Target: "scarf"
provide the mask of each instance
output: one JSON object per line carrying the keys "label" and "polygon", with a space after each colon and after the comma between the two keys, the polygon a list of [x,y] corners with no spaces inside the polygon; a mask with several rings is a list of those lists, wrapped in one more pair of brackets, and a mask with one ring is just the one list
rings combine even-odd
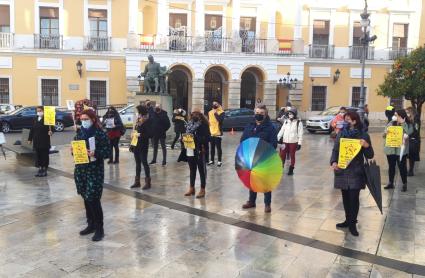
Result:
{"label": "scarf", "polygon": [[86,140],[86,141],[90,138],[94,136],[95,136],[96,130],[96,128],[93,124],[90,128],[86,129],[83,127],[81,127],[80,132],[81,136],[81,140]]}
{"label": "scarf", "polygon": [[345,127],[345,128],[341,130],[341,137],[346,138],[356,138],[360,135],[360,131],[357,129],[350,129],[350,127]]}
{"label": "scarf", "polygon": [[192,121],[189,121],[186,128],[186,132],[192,134],[194,134],[201,124],[201,121],[195,122],[191,120]]}

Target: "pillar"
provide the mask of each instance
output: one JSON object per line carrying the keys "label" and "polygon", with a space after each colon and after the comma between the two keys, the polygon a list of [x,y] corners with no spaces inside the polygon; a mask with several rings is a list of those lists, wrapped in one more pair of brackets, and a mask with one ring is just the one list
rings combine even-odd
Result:
{"label": "pillar", "polygon": [[138,0],[129,0],[129,30],[127,38],[127,47],[130,48],[138,48],[139,46],[138,25],[138,21],[139,5]]}
{"label": "pillar", "polygon": [[294,39],[292,47],[292,52],[295,54],[303,54],[304,52],[304,41],[302,35],[302,17],[303,1],[299,0],[296,5],[295,23],[294,34]]}
{"label": "pillar", "polygon": [[240,108],[241,90],[241,80],[232,80],[228,82],[229,89],[228,90],[228,108],[231,109]]}
{"label": "pillar", "polygon": [[205,7],[204,0],[196,0],[195,5],[196,12],[195,15],[195,35],[198,36],[202,37],[204,36],[205,28]]}
{"label": "pillar", "polygon": [[232,0],[232,30],[233,34],[237,34],[238,38],[239,37],[240,23],[240,0]]}
{"label": "pillar", "polygon": [[157,5],[157,30],[156,45],[160,48],[168,48],[167,41],[168,36],[169,32],[169,5],[168,0],[158,0]]}
{"label": "pillar", "polygon": [[205,87],[204,83],[204,79],[194,79],[192,83],[192,98],[191,111],[198,110],[199,110],[203,111],[204,107],[204,87]]}
{"label": "pillar", "polygon": [[263,81],[264,90],[263,95],[263,99],[262,103],[268,108],[269,112],[269,114],[272,119],[276,117],[276,90],[277,82],[275,81],[265,81],[264,83]]}

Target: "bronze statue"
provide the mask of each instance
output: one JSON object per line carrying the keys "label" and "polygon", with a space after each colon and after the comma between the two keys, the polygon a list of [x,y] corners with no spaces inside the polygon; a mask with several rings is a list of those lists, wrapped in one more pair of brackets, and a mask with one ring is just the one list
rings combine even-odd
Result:
{"label": "bronze statue", "polygon": [[144,92],[147,93],[152,93],[152,88],[154,85],[154,91],[155,93],[159,93],[159,88],[160,68],[160,64],[154,61],[153,55],[149,55],[148,58],[149,62],[145,67],[145,68],[144,72],[139,75],[139,77],[144,77]]}
{"label": "bronze statue", "polygon": [[161,94],[165,94],[167,91],[167,77],[171,72],[171,70],[168,70],[166,66],[162,66],[164,67],[160,67],[160,71],[159,82],[160,92]]}

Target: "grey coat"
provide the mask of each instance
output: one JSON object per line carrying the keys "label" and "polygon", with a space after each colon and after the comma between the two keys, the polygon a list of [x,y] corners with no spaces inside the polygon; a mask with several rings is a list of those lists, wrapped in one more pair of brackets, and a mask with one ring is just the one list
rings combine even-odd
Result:
{"label": "grey coat", "polygon": [[[364,156],[368,159],[372,159],[374,155],[374,151],[371,143],[370,136],[365,132],[360,132],[357,137],[352,137],[352,139],[362,139],[366,141],[371,145],[368,149],[362,148],[359,153],[351,162],[346,169],[341,169],[333,172],[335,173],[334,181],[334,188],[346,190],[351,189],[364,189],[366,184],[366,179],[364,171]],[[343,134],[339,133],[335,141],[330,161],[331,166],[334,162],[338,163],[339,151],[340,140]]]}

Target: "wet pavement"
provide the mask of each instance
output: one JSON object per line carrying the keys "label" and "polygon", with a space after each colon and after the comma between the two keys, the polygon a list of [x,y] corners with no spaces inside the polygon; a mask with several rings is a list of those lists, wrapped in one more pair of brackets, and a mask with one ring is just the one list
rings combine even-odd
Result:
{"label": "wet pavement", "polygon": [[[332,143],[326,135],[306,135],[304,144],[297,157],[295,176],[289,177],[285,175],[280,186],[273,194],[271,215],[264,214],[263,195],[259,194],[256,209],[242,211],[241,206],[247,199],[248,193],[239,180],[234,170],[234,154],[240,134],[228,135],[224,138],[224,167],[208,166],[207,199],[199,200],[182,196],[188,187],[189,173],[187,164],[175,162],[180,151],[170,149],[167,167],[158,164],[151,167],[153,188],[146,192],[128,190],[133,179],[135,167],[132,154],[122,147],[120,165],[106,165],[105,187],[103,199],[106,235],[104,241],[94,244],[89,237],[79,237],[78,232],[85,224],[82,200],[76,193],[72,177],[73,165],[68,146],[61,147],[60,153],[51,156],[51,170],[47,178],[33,179],[34,169],[26,159],[17,159],[9,152],[7,161],[0,160],[0,277],[244,277],[418,277],[425,274],[425,166],[419,164],[418,175],[408,180],[408,192],[402,194],[400,185],[393,191],[383,191],[384,215],[380,214],[368,190],[362,191],[358,227],[360,235],[357,239],[343,230],[337,230],[334,225],[345,218],[339,191],[333,189],[333,177],[328,164]],[[386,160],[383,154],[381,133],[373,133],[372,138],[378,163],[381,167],[383,185],[387,181]]]}

